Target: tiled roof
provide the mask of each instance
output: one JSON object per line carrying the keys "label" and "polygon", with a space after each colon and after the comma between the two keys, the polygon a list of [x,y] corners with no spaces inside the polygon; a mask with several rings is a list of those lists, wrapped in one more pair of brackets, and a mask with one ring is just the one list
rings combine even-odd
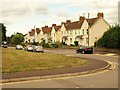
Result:
{"label": "tiled roof", "polygon": [[43,34],[44,33],[50,33],[52,31],[52,27],[42,27]]}
{"label": "tiled roof", "polygon": [[82,19],[81,21],[77,21],[68,23],[65,23],[66,30],[78,29],[81,28],[82,25],[84,21]]}
{"label": "tiled roof", "polygon": [[58,31],[61,27],[62,26],[54,26],[55,30]]}
{"label": "tiled roof", "polygon": [[30,36],[34,36],[35,32],[35,30],[33,28],[29,33]]}
{"label": "tiled roof", "polygon": [[86,19],[90,26],[90,27],[95,23],[98,18],[93,18],[89,19]]}

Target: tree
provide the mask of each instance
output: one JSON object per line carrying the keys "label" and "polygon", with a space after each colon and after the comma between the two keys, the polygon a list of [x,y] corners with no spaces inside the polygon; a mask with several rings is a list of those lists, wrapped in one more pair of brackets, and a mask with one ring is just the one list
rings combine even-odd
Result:
{"label": "tree", "polygon": [[120,40],[120,26],[118,25],[116,25],[111,27],[108,29],[109,30],[105,32],[102,37],[98,40],[97,45],[97,46],[101,46],[111,48],[120,48],[120,44],[119,46]]}
{"label": "tree", "polygon": [[16,45],[19,44],[21,44],[24,40],[24,35],[21,33],[17,33],[11,38],[11,42]]}
{"label": "tree", "polygon": [[6,31],[7,31],[5,26],[3,26],[5,25],[0,23],[0,27],[2,30],[2,41],[6,41]]}

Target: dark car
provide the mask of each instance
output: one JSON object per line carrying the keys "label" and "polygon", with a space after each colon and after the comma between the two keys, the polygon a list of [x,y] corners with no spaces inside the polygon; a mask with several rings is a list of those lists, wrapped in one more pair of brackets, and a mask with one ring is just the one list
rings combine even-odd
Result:
{"label": "dark car", "polygon": [[7,44],[3,44],[2,46],[3,48],[7,48]]}
{"label": "dark car", "polygon": [[83,54],[88,53],[92,54],[93,52],[93,48],[92,47],[84,46],[80,46],[76,51],[76,53],[85,53]]}
{"label": "dark car", "polygon": [[4,41],[1,46],[4,48],[7,48],[8,46],[6,41]]}
{"label": "dark car", "polygon": [[23,46],[21,45],[16,45],[16,49],[19,50],[23,50]]}

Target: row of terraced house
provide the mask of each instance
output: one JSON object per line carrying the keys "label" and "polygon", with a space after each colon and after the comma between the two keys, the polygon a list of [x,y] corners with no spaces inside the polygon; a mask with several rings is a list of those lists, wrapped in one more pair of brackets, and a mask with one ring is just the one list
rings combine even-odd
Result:
{"label": "row of terraced house", "polygon": [[86,46],[90,45],[88,46],[94,46],[94,43],[102,36],[105,31],[107,31],[110,26],[104,18],[104,14],[102,13],[97,13],[96,17],[94,18],[88,18],[90,19],[83,17],[85,16],[80,16],[78,21],[71,22],[71,20],[66,20],[66,22],[62,22],[61,25],[52,24],[52,26],[51,27],[45,26],[40,29],[41,28],[37,28],[33,29],[26,34],[25,38],[25,42],[28,43],[29,41],[29,43],[34,41],[37,42],[41,43],[43,39],[46,42],[50,41],[55,42],[64,42],[68,45],[74,44],[74,41],[78,41],[79,46],[80,45]]}

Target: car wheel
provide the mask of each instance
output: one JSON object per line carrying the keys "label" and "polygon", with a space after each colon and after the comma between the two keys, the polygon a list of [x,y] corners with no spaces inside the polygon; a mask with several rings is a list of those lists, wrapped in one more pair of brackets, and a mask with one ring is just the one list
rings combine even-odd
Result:
{"label": "car wheel", "polygon": [[93,54],[93,51],[90,53]]}
{"label": "car wheel", "polygon": [[85,51],[82,51],[82,54],[85,54]]}

